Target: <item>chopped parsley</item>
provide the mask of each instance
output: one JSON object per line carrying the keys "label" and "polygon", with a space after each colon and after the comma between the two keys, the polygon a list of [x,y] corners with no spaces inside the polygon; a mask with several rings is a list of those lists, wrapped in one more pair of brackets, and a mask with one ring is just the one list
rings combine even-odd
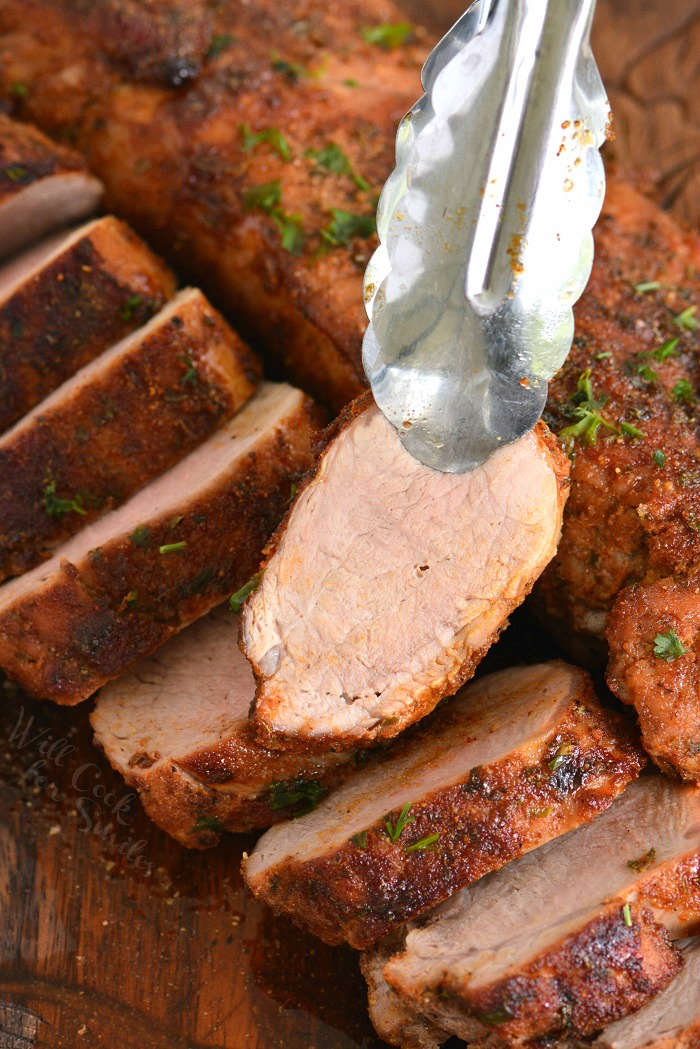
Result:
{"label": "chopped parsley", "polygon": [[19,183],[28,178],[28,172],[25,166],[16,164],[12,164],[3,169],[3,173],[12,183]]}
{"label": "chopped parsley", "polygon": [[324,796],[326,792],[323,786],[317,780],[307,780],[302,777],[298,777],[292,780],[280,781],[271,785],[269,789],[268,801],[271,809],[276,810],[291,807],[296,809],[296,815],[303,815],[313,810]]}
{"label": "chopped parsley", "polygon": [[46,514],[51,517],[60,517],[73,512],[85,516],[87,512],[84,507],[82,495],[78,494],[73,499],[68,499],[62,498],[56,495],[56,486],[55,481],[46,482],[43,492],[43,503]]}
{"label": "chopped parsley", "polygon": [[434,833],[429,835],[428,835],[406,847],[406,852],[426,851],[432,849],[439,840],[440,834],[438,833]]}
{"label": "chopped parsley", "polygon": [[602,426],[614,433],[618,433],[617,427],[604,418],[600,413],[609,398],[605,395],[598,398],[594,395],[591,379],[591,369],[586,369],[579,377],[576,390],[570,399],[571,407],[571,414],[576,421],[560,431],[559,436],[565,443],[570,443],[578,439],[588,444],[596,444],[598,432]]}
{"label": "chopped parsley", "polygon": [[243,149],[248,152],[263,143],[270,145],[284,161],[289,162],[291,158],[291,150],[288,141],[278,128],[270,127],[254,134],[247,125],[243,124],[239,127],[243,141]]}
{"label": "chopped parsley", "polygon": [[658,290],[661,286],[659,281],[646,281],[638,284],[634,286],[634,290],[639,294],[644,294],[649,292]]}
{"label": "chopped parsley", "polygon": [[658,374],[647,364],[638,366],[637,372],[644,381],[651,384],[658,382]]}
{"label": "chopped parsley", "polygon": [[220,820],[214,816],[200,816],[193,828],[193,833],[198,833],[207,830],[217,832],[222,832],[224,828]]}
{"label": "chopped parsley", "polygon": [[208,58],[215,58],[237,41],[232,34],[223,33],[225,34],[217,34],[212,37],[206,56]]}
{"label": "chopped parsley", "polygon": [[695,331],[698,327],[700,322],[696,319],[695,314],[698,308],[694,305],[687,308],[673,318],[673,322],[677,325],[691,331]]}
{"label": "chopped parsley", "polygon": [[390,819],[386,820],[385,825],[387,833],[392,843],[396,843],[406,827],[409,823],[413,822],[413,817],[409,816],[411,804],[407,803],[402,809],[398,819],[394,824]]}
{"label": "chopped parsley", "polygon": [[296,82],[307,75],[307,71],[302,65],[283,59],[276,55],[272,57],[271,65],[273,70],[285,76],[292,82]]}
{"label": "chopped parsley", "polygon": [[298,255],[302,253],[306,240],[306,235],[304,231],[301,216],[293,214],[288,214],[279,209],[275,209],[272,213],[272,217],[280,233],[282,246],[284,250],[294,255]]}
{"label": "chopped parsley", "polygon": [[633,438],[641,438],[645,436],[644,432],[629,422],[622,421],[620,424],[620,429],[623,435]]}
{"label": "chopped parsley", "polygon": [[122,320],[127,321],[131,319],[136,311],[142,304],[142,298],[138,295],[132,293],[127,299],[122,306],[120,312],[120,316]]}
{"label": "chopped parsley", "polygon": [[246,210],[260,210],[267,214],[271,214],[281,204],[282,194],[280,179],[250,187],[243,193],[243,202]]}
{"label": "chopped parsley", "polygon": [[252,577],[249,581],[230,597],[229,602],[229,609],[236,614],[240,613],[246,600],[259,586],[263,576],[262,570]]}
{"label": "chopped parsley", "polygon": [[366,830],[365,830],[352,836],[351,840],[358,848],[363,849],[367,849],[368,839],[368,835]]}
{"label": "chopped parsley", "polygon": [[671,356],[675,355],[679,341],[679,337],[675,337],[668,340],[656,349],[652,351],[650,355],[658,362],[663,362]]}
{"label": "chopped parsley", "polygon": [[181,552],[187,548],[187,541],[183,540],[178,542],[166,544],[159,546],[159,553],[162,555],[167,555],[172,553]]}
{"label": "chopped parsley", "polygon": [[29,89],[26,83],[20,82],[16,82],[11,85],[10,91],[12,95],[18,98],[26,99],[29,94]]}
{"label": "chopped parsley", "polygon": [[355,237],[367,238],[373,235],[376,230],[376,218],[374,214],[355,214],[339,209],[332,209],[331,214],[332,218],[330,223],[320,232],[324,241],[332,246],[348,246]]}
{"label": "chopped parsley", "polygon": [[380,47],[385,50],[393,50],[404,44],[413,32],[414,28],[411,23],[404,21],[397,23],[388,23],[366,27],[361,30],[362,36],[367,43]]}
{"label": "chopped parsley", "polygon": [[182,385],[190,385],[195,386],[199,384],[199,375],[189,350],[181,355],[181,359],[186,369],[180,381]]}
{"label": "chopped parsley", "polygon": [[129,606],[135,604],[138,600],[138,590],[132,590],[124,597],[123,602],[124,606]]}
{"label": "chopped parsley", "polygon": [[658,658],[670,662],[674,661],[685,654],[686,650],[675,630],[671,629],[664,634],[658,633],[654,639],[654,655]]}
{"label": "chopped parsley", "polygon": [[251,210],[259,209],[271,217],[275,223],[280,233],[283,248],[293,254],[300,254],[303,249],[305,241],[305,235],[300,216],[287,214],[281,207],[282,193],[280,181],[278,179],[269,183],[249,188],[244,194],[243,198],[246,209]]}
{"label": "chopped parsley", "polygon": [[654,862],[656,855],[656,850],[652,847],[642,856],[634,860],[628,861],[627,866],[631,869],[639,872],[644,870]]}
{"label": "chopped parsley", "polygon": [[344,86],[352,88],[358,88],[362,85],[354,78],[347,78],[343,80]]}
{"label": "chopped parsley", "polygon": [[143,548],[150,546],[151,540],[151,534],[148,526],[142,524],[137,527],[131,535],[130,538],[131,543],[135,546]]}
{"label": "chopped parsley", "polygon": [[680,379],[673,388],[672,393],[673,399],[679,402],[690,402],[694,400],[695,396],[693,388],[690,382],[685,379]]}
{"label": "chopped parsley", "polygon": [[631,908],[629,903],[625,903],[622,909],[622,913],[625,926],[631,928],[633,924],[631,912]]}
{"label": "chopped parsley", "polygon": [[655,464],[660,468],[664,467],[666,460],[666,455],[662,450],[658,449],[654,451],[652,458]]}
{"label": "chopped parsley", "polygon": [[361,190],[369,191],[371,187],[367,181],[355,171],[349,159],[342,149],[335,142],[329,142],[321,150],[309,149],[305,152],[305,156],[314,161],[317,167],[329,173],[350,177]]}

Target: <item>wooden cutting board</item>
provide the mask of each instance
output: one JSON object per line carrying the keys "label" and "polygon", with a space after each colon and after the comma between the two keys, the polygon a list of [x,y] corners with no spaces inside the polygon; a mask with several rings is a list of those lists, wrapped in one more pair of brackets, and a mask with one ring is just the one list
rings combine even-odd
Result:
{"label": "wooden cutting board", "polygon": [[[210,853],[192,853],[181,848],[147,822],[138,803],[92,745],[86,710],[68,711],[27,701],[6,684],[0,705],[0,1049],[93,1049],[379,1049],[366,1015],[364,989],[353,952],[326,948],[273,916],[244,893],[239,872],[241,853],[252,846],[252,838],[233,839]],[[639,171],[666,206],[697,222],[700,181],[700,95],[696,64],[700,49],[700,11],[686,0],[600,0],[595,46],[611,95],[617,120],[616,156],[632,170]],[[552,654],[522,619],[513,626],[491,658],[491,666]],[[406,12],[443,30],[463,8],[454,0],[405,0]]]}

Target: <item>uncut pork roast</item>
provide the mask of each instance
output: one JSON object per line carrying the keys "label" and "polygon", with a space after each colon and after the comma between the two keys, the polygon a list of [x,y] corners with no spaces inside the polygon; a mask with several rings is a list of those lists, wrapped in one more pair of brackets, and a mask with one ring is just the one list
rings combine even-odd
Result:
{"label": "uncut pork roast", "polygon": [[189,848],[205,848],[217,844],[223,831],[239,832],[264,827],[310,808],[353,767],[353,753],[319,755],[272,751],[259,745],[248,715],[255,688],[251,668],[237,646],[239,619],[225,605],[194,624],[100,691],[91,718],[96,740],[115,769],[137,790],[146,813],[163,829]]}
{"label": "uncut pork roast", "polygon": [[396,432],[367,397],[354,404],[337,424],[313,477],[302,489],[277,537],[260,585],[243,612],[242,643],[258,680],[254,712],[263,738],[306,742],[313,747],[344,748],[390,739],[422,717],[467,680],[557,549],[569,465],[544,425],[497,452],[482,466],[466,474],[444,474],[422,465],[403,448]]}
{"label": "uncut pork roast", "polygon": [[560,662],[496,672],[470,685],[433,715],[408,739],[397,742],[382,758],[357,771],[310,814],[272,829],[260,840],[245,865],[245,877],[252,891],[279,911],[290,915],[328,943],[348,942],[359,949],[373,944],[395,924],[417,916],[470,882],[603,811],[639,772],[643,760],[621,720],[605,712],[596,701],[587,673]]}
{"label": "uncut pork roast", "polygon": [[638,779],[596,820],[540,847],[466,888],[366,956],[363,967],[370,986],[370,1009],[377,1032],[394,1045],[436,1047],[453,1033],[471,1043],[490,1037],[489,1048],[520,1046],[540,1038],[549,1046],[560,1037],[574,1041],[594,1035],[608,1024],[636,1011],[666,987],[681,969],[683,958],[670,939],[687,935],[700,923],[700,791],[653,774]]}
{"label": "uncut pork roast", "polygon": [[[85,162],[78,154],[49,140],[34,127],[13,121],[0,111],[0,258],[10,255],[51,231],[75,221],[95,211],[102,195],[103,185],[86,170]],[[15,97],[19,97],[17,87],[14,83]]]}

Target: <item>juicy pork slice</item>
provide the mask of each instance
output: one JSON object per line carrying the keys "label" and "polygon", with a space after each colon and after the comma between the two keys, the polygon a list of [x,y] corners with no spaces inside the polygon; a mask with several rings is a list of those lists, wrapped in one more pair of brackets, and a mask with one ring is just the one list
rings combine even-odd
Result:
{"label": "juicy pork slice", "polygon": [[53,143],[34,127],[14,121],[0,112],[0,257],[6,257],[49,232],[92,213],[96,209],[103,192],[102,183],[87,172],[83,159],[71,150]]}
{"label": "juicy pork slice", "polygon": [[586,672],[559,662],[498,672],[471,685],[441,709],[408,740],[397,743],[385,760],[357,773],[308,816],[274,828],[262,837],[246,864],[246,880],[255,894],[304,925],[329,944],[346,941],[358,949],[370,946],[395,924],[416,917],[463,886],[603,811],[638,773],[644,761],[619,719],[600,708]]}
{"label": "juicy pork slice", "polygon": [[259,376],[258,362],[198,290],[184,290],[150,322],[82,369],[0,438],[0,579],[32,567],[93,518],[121,503],[143,485],[170,468],[236,412],[254,392]]}
{"label": "juicy pork slice", "polygon": [[[453,896],[420,922],[411,924],[382,966],[370,958],[366,970],[373,982],[371,1001],[379,1006],[374,1018],[381,1034],[404,1046],[398,1016],[408,1008],[422,1020],[424,1035],[434,1025],[436,1045],[449,1032],[471,1042],[490,1036],[489,1046],[527,1045],[532,1039],[585,1038],[643,1006],[668,985],[683,963],[669,938],[685,935],[700,919],[700,792],[655,775],[639,779],[597,820],[537,849]],[[381,991],[381,978],[398,994],[398,1001]]]}
{"label": "juicy pork slice", "polygon": [[175,288],[174,277],[142,241],[121,221],[109,216],[91,222],[67,233],[56,234],[0,268],[0,432],[8,428],[76,371],[145,322],[171,297]]}
{"label": "juicy pork slice", "polygon": [[607,679],[612,690],[621,700],[634,706],[638,715],[644,747],[663,770],[700,783],[700,573],[696,571],[686,578],[669,578],[628,588],[619,595],[608,621],[607,636],[611,647]]}
{"label": "juicy pork slice", "polygon": [[263,734],[273,739],[305,740],[309,745],[341,748],[391,738],[425,715],[473,675],[473,671],[556,550],[566,492],[567,462],[543,424],[515,443],[498,451],[485,465],[467,474],[445,474],[425,467],[405,451],[394,428],[363,398],[346,413],[320,460],[315,476],[301,491],[278,538],[260,587],[244,610],[242,640],[257,677],[256,718]]}
{"label": "juicy pork slice", "polygon": [[196,450],[117,509],[87,527],[58,550],[52,559],[0,587],[0,667],[30,694],[66,704],[77,703],[239,588],[257,569],[263,547],[288,503],[291,483],[312,462],[313,409],[304,395],[289,386],[267,384],[236,416]]}
{"label": "juicy pork slice", "polygon": [[146,813],[168,833],[190,848],[204,848],[217,844],[222,831],[244,831],[267,826],[307,809],[344,776],[353,755],[314,755],[271,751],[258,745],[248,714],[254,693],[252,669],[238,647],[238,618],[225,606],[192,625],[153,654],[139,661],[130,672],[105,687],[98,695],[91,721],[97,741],[116,770],[138,791]]}
{"label": "juicy pork slice", "polygon": [[593,1043],[594,1049],[700,1049],[700,940],[695,940],[683,949],[684,968],[665,991],[635,1014],[612,1025]]}

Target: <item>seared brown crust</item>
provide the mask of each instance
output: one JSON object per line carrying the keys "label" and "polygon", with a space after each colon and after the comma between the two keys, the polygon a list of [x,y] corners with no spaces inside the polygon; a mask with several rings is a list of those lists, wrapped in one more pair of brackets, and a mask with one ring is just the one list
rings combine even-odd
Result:
{"label": "seared brown crust", "polygon": [[232,416],[253,393],[260,373],[256,359],[198,291],[160,326],[135,342],[127,355],[96,373],[91,381],[60,402],[50,405],[29,424],[12,431],[0,445],[0,580],[31,568],[92,519],[123,502],[139,488],[168,469],[213,432],[219,424]]}
{"label": "seared brown crust", "polygon": [[52,175],[87,171],[84,159],[75,151],[53,142],[33,126],[10,119],[6,114],[0,112],[0,205],[33,183]]}
{"label": "seared brown crust", "polygon": [[[700,236],[681,230],[674,220],[627,185],[610,178],[605,209],[596,229],[596,259],[588,289],[576,308],[576,335],[570,357],[551,385],[547,417],[556,433],[576,422],[571,416],[578,379],[588,369],[595,399],[610,398],[598,412],[618,429],[621,422],[637,428],[645,436],[617,435],[602,425],[593,444],[579,438],[573,443],[572,484],[559,551],[535,591],[540,609],[566,649],[577,637],[597,647],[601,655],[605,620],[617,593],[632,582],[686,571],[700,560],[700,536],[696,525],[700,510],[700,482],[696,402],[700,392],[700,328],[694,329],[692,311],[687,326],[673,319],[700,302]],[[676,337],[675,351],[665,357],[654,352]],[[635,286],[659,281],[660,287],[636,292]]]}
{"label": "seared brown crust", "polygon": [[[688,578],[669,578],[628,588],[619,595],[608,620],[607,635],[610,651],[607,679],[612,690],[621,700],[634,706],[637,712],[645,748],[663,770],[689,780],[700,781],[700,577],[696,571]],[[673,629],[685,650],[667,660],[655,654],[655,639],[660,635],[668,635]]]}
{"label": "seared brown crust", "polygon": [[[261,550],[289,498],[290,479],[307,468],[310,457],[310,436],[315,415],[312,404],[306,400],[297,415],[279,427],[219,486],[196,499],[183,491],[183,519],[153,519],[143,523],[148,529],[107,542],[76,564],[66,561],[37,594],[28,594],[0,613],[0,666],[30,694],[65,704],[74,704],[90,696],[95,690],[244,584],[257,569]],[[158,548],[186,541],[186,549],[163,556]]]}
{"label": "seared brown crust", "polygon": [[176,284],[172,274],[131,230],[112,216],[91,225],[88,232],[67,251],[18,288],[0,307],[0,431],[8,428],[81,367],[149,319],[173,293]]}
{"label": "seared brown crust", "polygon": [[[183,37],[164,30],[165,20],[144,17],[141,5],[114,0],[91,5],[92,16],[68,0],[5,0],[0,11],[0,90],[9,104],[51,133],[75,143],[106,182],[108,205],[130,220],[184,272],[196,275],[301,383],[338,407],[362,390],[361,336],[366,325],[360,292],[361,274],[376,242],[368,233],[377,193],[393,166],[395,126],[420,92],[419,69],[431,43],[419,29],[393,50],[366,41],[363,29],[406,21],[390,0],[352,0],[339,6],[304,0],[281,5],[268,0],[251,4],[163,4],[187,24]],[[333,142],[348,155],[353,173],[328,171],[306,152],[323,149]],[[287,216],[297,216],[307,240],[296,255],[282,246],[280,226]],[[248,191],[279,180],[281,196],[277,214],[255,205]],[[290,147],[288,160],[269,140],[250,147],[240,130],[243,124],[254,134],[277,128]],[[333,209],[362,218],[356,229],[333,227]],[[184,86],[165,86],[173,69]],[[12,94],[12,83],[28,86],[22,98]],[[124,44],[115,42],[114,24]]]}
{"label": "seared brown crust", "polygon": [[[337,851],[303,862],[295,859],[272,867],[249,887],[272,907],[287,914],[330,945],[346,941],[358,950],[370,947],[394,925],[420,915],[462,887],[605,810],[638,773],[645,762],[622,720],[604,711],[595,698],[589,678],[581,672],[581,690],[554,733],[541,744],[534,743],[517,754],[488,766],[472,769],[462,782],[438,791],[425,800],[411,806],[412,823],[394,844],[387,835],[384,818],[366,829],[364,840],[350,839]],[[428,851],[406,851],[437,830],[440,837]],[[450,707],[440,711],[441,724],[450,720]],[[454,718],[455,734],[461,729],[459,718]],[[387,813],[386,818],[395,821],[399,813]],[[430,731],[429,724],[416,735]]]}

